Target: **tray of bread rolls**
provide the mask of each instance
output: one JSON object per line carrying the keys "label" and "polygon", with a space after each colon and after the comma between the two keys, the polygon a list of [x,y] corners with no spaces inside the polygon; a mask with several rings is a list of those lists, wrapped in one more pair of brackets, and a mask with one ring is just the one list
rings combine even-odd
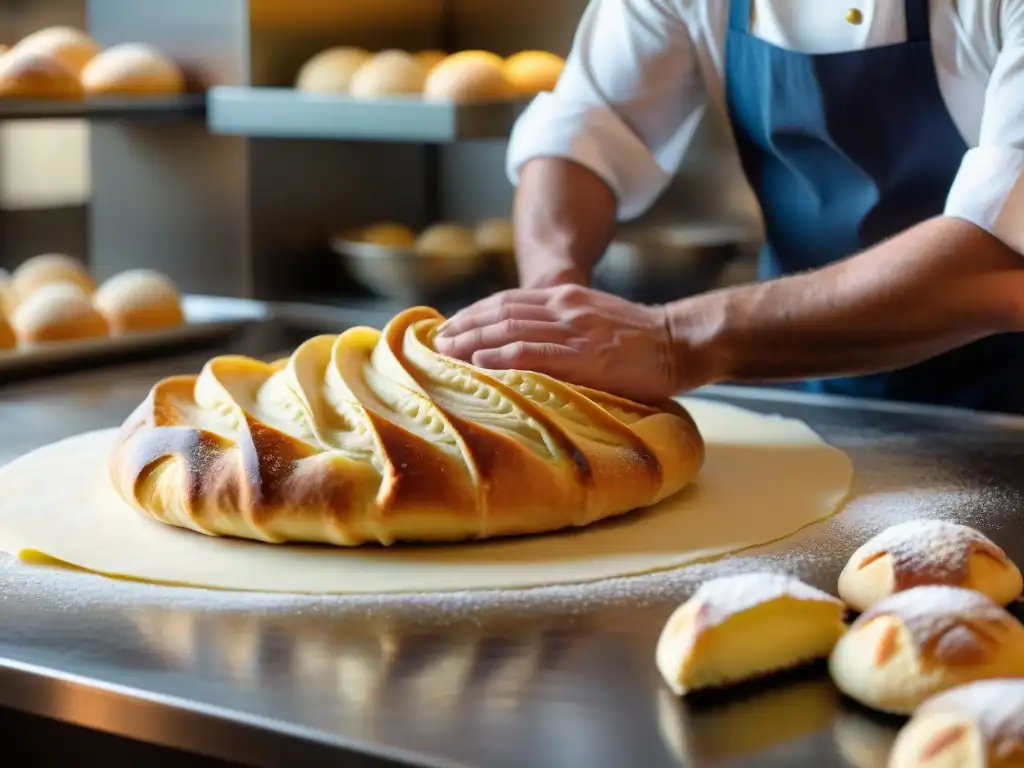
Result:
{"label": "tray of bread rolls", "polygon": [[209,93],[208,122],[211,130],[220,134],[290,138],[352,139],[441,143],[465,139],[506,137],[523,104],[538,93],[554,89],[564,64],[562,57],[548,51],[528,50],[504,58],[490,51],[467,50],[449,54],[441,51],[409,52],[395,49],[373,52],[360,48],[342,46],[324,50],[302,65],[291,88],[214,87]]}
{"label": "tray of bread rolls", "polygon": [[266,305],[251,301],[220,297],[181,295],[175,283],[162,273],[146,269],[128,269],[101,282],[96,280],[80,262],[63,254],[44,254],[28,259],[10,274],[0,269],[0,375],[55,364],[78,364],[125,353],[212,339],[265,317]]}
{"label": "tray of bread rolls", "polygon": [[514,236],[511,222],[505,218],[489,218],[469,223],[437,222],[419,231],[397,222],[378,222],[339,234],[331,239],[330,247],[338,256],[344,269],[360,285],[382,298],[405,303],[419,303],[433,301],[487,275],[495,276],[511,286],[515,281]]}
{"label": "tray of bread rolls", "polygon": [[8,46],[0,44],[0,119],[66,118],[71,117],[98,118],[150,117],[201,114],[205,111],[205,94],[189,92],[188,75],[178,63],[151,45],[133,42],[124,42],[104,48],[83,31],[68,26],[52,26],[36,31]]}

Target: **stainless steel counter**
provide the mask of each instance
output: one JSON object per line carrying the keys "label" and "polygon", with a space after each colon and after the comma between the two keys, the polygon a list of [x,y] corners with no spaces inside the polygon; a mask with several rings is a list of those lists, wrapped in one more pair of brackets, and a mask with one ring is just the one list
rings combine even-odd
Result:
{"label": "stainless steel counter", "polygon": [[[653,646],[667,614],[684,599],[706,569],[625,581],[617,588],[591,587],[494,595],[490,600],[454,595],[417,599],[242,596],[107,581],[91,575],[26,567],[5,557],[0,562],[0,705],[130,737],[251,765],[280,766],[343,760],[345,765],[512,766],[808,766],[881,765],[894,724],[843,702],[820,669],[685,706],[664,693],[653,663]],[[858,536],[883,525],[889,498],[918,501],[920,513],[969,520],[1024,563],[1020,501],[1023,490],[1024,420],[934,409],[854,404],[757,390],[719,389],[706,393],[750,408],[802,418],[853,456],[858,473],[857,504],[871,506]],[[0,463],[66,435],[116,424],[137,404],[157,376],[196,369],[211,353],[200,351],[189,356],[0,387]],[[731,559],[722,567],[781,566],[828,590],[858,541],[842,516],[786,543]],[[231,351],[271,357],[318,329],[281,322],[254,328],[233,341]]]}

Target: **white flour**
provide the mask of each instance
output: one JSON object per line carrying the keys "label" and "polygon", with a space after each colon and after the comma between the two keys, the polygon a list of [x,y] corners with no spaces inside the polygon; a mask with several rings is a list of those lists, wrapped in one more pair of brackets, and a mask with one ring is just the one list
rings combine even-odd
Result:
{"label": "white flour", "polygon": [[1005,491],[957,483],[963,469],[945,465],[949,458],[924,455],[907,439],[864,432],[843,439],[843,446],[855,463],[856,477],[850,501],[838,515],[775,544],[707,563],[671,571],[588,584],[524,590],[376,596],[297,596],[209,591],[118,581],[90,574],[26,565],[0,554],[0,591],[2,598],[33,602],[48,611],[91,606],[109,609],[149,606],[174,610],[245,612],[249,614],[304,614],[308,615],[381,614],[461,621],[478,616],[481,610],[569,615],[585,613],[596,607],[661,605],[683,601],[703,579],[752,570],[771,570],[795,575],[835,595],[837,577],[847,558],[869,538],[893,523],[921,517],[946,519],[976,527],[1003,547],[998,522],[1020,502]]}

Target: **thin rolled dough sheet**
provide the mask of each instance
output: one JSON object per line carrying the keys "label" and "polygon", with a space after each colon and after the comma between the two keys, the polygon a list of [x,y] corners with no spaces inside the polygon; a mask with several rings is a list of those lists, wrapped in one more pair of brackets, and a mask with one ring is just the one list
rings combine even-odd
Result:
{"label": "thin rolled dough sheet", "polygon": [[521,588],[592,581],[674,568],[775,541],[833,514],[845,500],[852,483],[853,467],[845,453],[825,443],[804,422],[759,414],[709,400],[684,399],[707,442],[706,463],[696,483],[670,499],[621,518],[564,533],[452,545],[345,548],[269,544],[207,536],[156,522],[132,509],[115,493],[107,477],[107,459],[116,431],[104,430],[70,438],[23,456],[0,470],[0,548],[29,562],[74,567],[124,579],[230,590],[299,593],[387,593]]}

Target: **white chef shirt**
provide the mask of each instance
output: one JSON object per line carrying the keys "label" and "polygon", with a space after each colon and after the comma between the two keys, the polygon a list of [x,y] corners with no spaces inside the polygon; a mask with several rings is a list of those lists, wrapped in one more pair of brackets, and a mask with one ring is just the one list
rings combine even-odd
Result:
{"label": "white chef shirt", "polygon": [[[649,208],[676,172],[706,109],[726,110],[723,75],[729,0],[592,0],[582,18],[565,70],[554,92],[538,96],[517,122],[510,140],[507,161],[508,176],[516,184],[520,167],[530,159],[544,155],[572,159],[601,176],[617,194],[619,219],[633,219]],[[944,214],[970,220],[1024,254],[1024,0],[930,0],[930,24],[938,84],[950,116],[969,147],[947,198]],[[862,49],[906,41],[904,0],[753,0],[749,33],[781,47],[809,53],[824,53]],[[862,23],[854,24],[846,19],[851,7],[862,12]]]}

